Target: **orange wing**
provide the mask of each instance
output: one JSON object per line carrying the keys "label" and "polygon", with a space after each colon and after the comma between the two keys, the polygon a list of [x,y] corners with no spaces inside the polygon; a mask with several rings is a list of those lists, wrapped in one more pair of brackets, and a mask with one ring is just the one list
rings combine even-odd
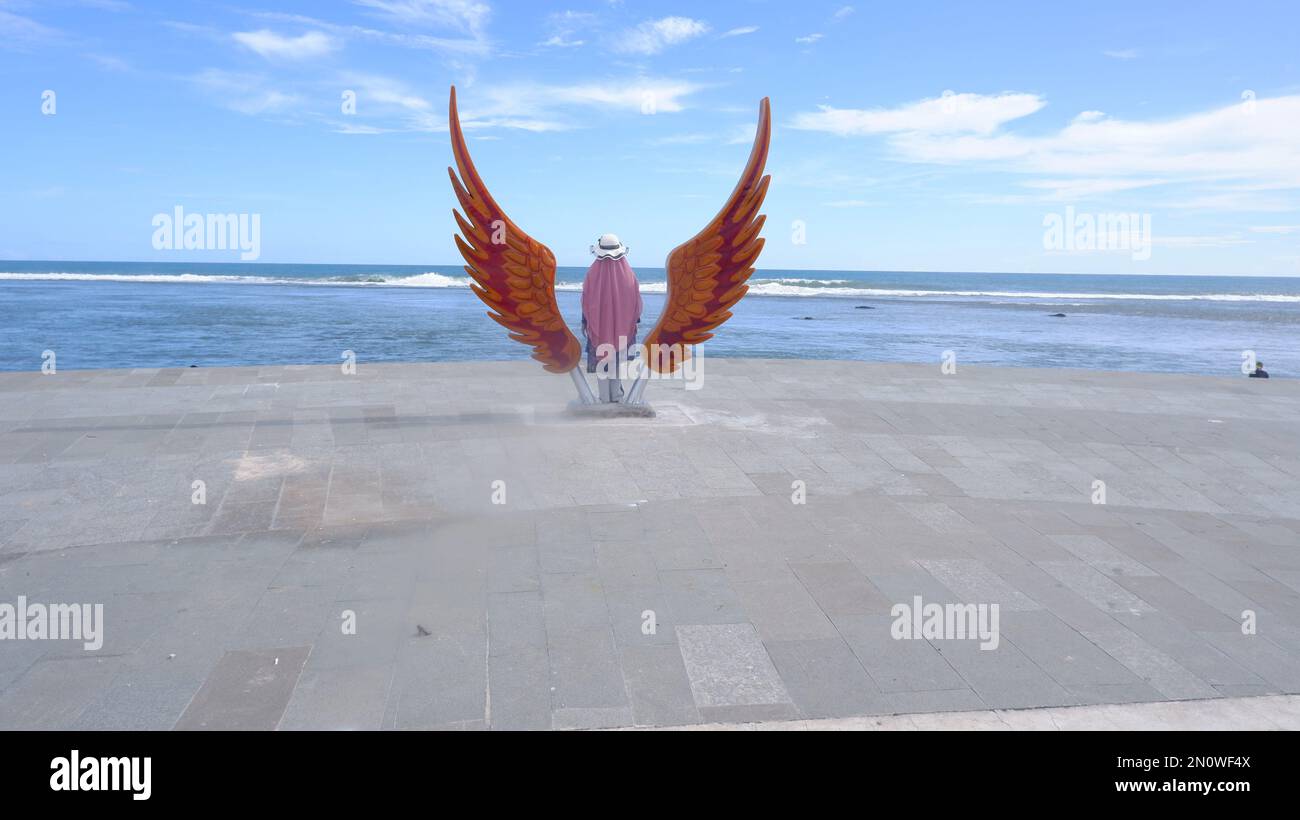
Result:
{"label": "orange wing", "polygon": [[461,234],[455,236],[456,243],[467,264],[465,269],[474,281],[472,289],[489,308],[489,316],[510,331],[510,338],[533,347],[533,355],[549,372],[564,373],[576,367],[581,357],[581,346],[562,318],[555,296],[556,261],[550,249],[533,239],[514,224],[490,195],[472,163],[461,128],[457,109],[455,88],[451,87],[449,128],[459,179],[455,170],[448,168],[453,189],[468,219],[453,209]]}
{"label": "orange wing", "polygon": [[688,346],[712,338],[711,331],[731,317],[730,310],[749,289],[745,283],[754,270],[754,264],[763,246],[763,239],[758,235],[766,218],[759,213],[771,178],[763,175],[771,134],[769,99],[765,97],[761,102],[755,142],[746,167],[735,189],[718,215],[694,238],[674,249],[667,258],[667,295],[662,317],[644,342],[652,354],[646,358],[657,372],[674,372],[689,356]]}

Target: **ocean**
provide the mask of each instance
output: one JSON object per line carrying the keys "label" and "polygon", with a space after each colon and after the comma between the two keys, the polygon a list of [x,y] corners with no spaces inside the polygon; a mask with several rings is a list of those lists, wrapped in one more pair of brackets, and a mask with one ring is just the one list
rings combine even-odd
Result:
{"label": "ocean", "polygon": [[[1300,375],[1300,278],[799,271],[761,269],[751,278],[751,290],[705,348],[705,356],[846,359],[938,366],[947,350],[961,364],[1240,375],[1244,351],[1252,351],[1275,378]],[[45,351],[54,350],[59,370],[78,369],[340,363],[344,350],[354,351],[358,362],[444,361],[526,359],[529,352],[488,319],[460,266],[422,266],[0,261],[0,371],[40,370]],[[579,291],[585,268],[560,268],[556,279],[559,303],[572,329],[580,325]],[[644,335],[659,317],[666,287],[662,268],[637,268],[645,298]]]}

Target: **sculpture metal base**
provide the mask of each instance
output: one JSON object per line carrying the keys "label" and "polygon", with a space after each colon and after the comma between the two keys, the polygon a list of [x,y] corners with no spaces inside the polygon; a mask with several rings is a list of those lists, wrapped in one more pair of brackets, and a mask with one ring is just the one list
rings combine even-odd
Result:
{"label": "sculpture metal base", "polygon": [[567,412],[572,415],[590,418],[654,418],[656,414],[652,406],[646,403],[630,404],[619,402],[608,402],[589,404],[576,401],[572,401],[568,404]]}

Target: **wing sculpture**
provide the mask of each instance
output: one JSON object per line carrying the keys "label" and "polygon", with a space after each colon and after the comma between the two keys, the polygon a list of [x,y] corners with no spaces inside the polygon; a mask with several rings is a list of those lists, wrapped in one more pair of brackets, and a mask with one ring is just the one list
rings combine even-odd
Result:
{"label": "wing sculpture", "polygon": [[766,218],[759,214],[770,180],[764,173],[771,132],[769,98],[761,100],[755,141],[746,167],[737,185],[719,214],[694,238],[674,249],[667,258],[667,294],[662,316],[645,341],[649,366],[659,372],[673,373],[689,356],[689,346],[713,337],[711,331],[731,317],[730,310],[748,290],[746,281],[752,273],[764,240],[758,235]]}
{"label": "wing sculpture", "polygon": [[450,98],[449,129],[457,169],[448,168],[451,182],[465,216],[453,209],[461,233],[454,239],[467,264],[465,269],[474,281],[472,289],[489,308],[489,316],[508,330],[510,337],[533,348],[533,358],[541,362],[547,371],[561,374],[573,370],[581,359],[581,346],[563,320],[555,296],[556,261],[550,249],[532,238],[513,223],[491,196],[472,163],[459,121],[455,90],[452,86]]}

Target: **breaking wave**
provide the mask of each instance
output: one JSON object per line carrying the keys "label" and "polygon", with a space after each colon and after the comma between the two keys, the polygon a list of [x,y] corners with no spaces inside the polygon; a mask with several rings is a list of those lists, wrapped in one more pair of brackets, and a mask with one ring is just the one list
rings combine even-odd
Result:
{"label": "breaking wave", "polygon": [[[937,290],[909,288],[869,287],[850,279],[772,278],[751,278],[749,294],[756,296],[856,298],[943,298],[966,299],[1085,300],[1247,302],[1300,303],[1300,295],[1253,293],[1141,293],[990,290]],[[457,276],[431,271],[413,275],[375,274],[366,273],[349,275],[308,277],[276,277],[255,275],[141,274],[64,272],[0,272],[0,281],[74,281],[140,283],[282,285],[332,287],[468,288],[471,282],[469,276]],[[666,292],[666,283],[662,281],[641,282],[642,293],[661,294]],[[565,292],[581,291],[581,281],[559,281],[555,289]]]}

